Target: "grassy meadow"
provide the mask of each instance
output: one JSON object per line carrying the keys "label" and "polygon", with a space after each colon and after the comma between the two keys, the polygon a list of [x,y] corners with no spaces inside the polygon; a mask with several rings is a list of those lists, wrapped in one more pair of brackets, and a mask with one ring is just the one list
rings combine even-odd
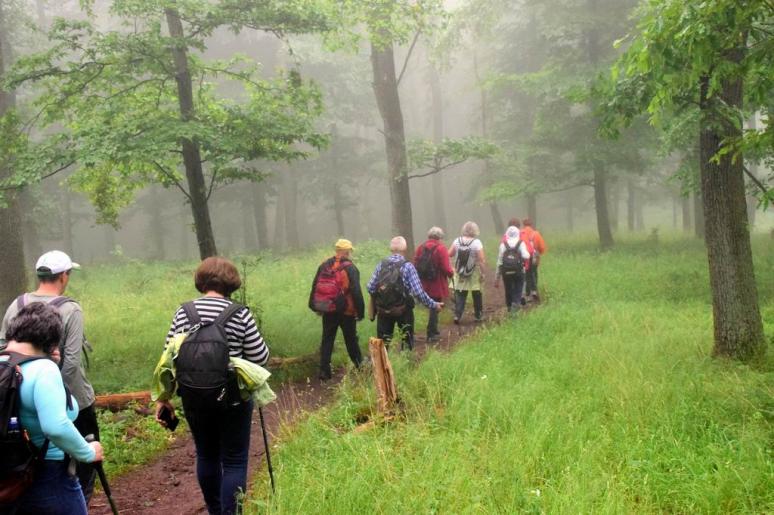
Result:
{"label": "grassy meadow", "polygon": [[[539,309],[495,327],[487,327],[451,354],[432,353],[419,365],[397,354],[393,358],[403,409],[399,419],[360,431],[357,424],[376,409],[369,376],[349,374],[335,404],[286,432],[272,458],[279,487],[272,497],[265,472],[254,479],[249,508],[252,512],[291,513],[659,513],[770,513],[774,511],[774,362],[771,347],[765,362],[750,366],[710,358],[712,330],[706,258],[701,242],[661,237],[659,242],[640,240],[621,241],[614,251],[600,255],[592,239],[554,239],[541,271],[547,302]],[[774,247],[769,238],[759,237],[754,242],[760,301],[768,338],[774,331]]]}

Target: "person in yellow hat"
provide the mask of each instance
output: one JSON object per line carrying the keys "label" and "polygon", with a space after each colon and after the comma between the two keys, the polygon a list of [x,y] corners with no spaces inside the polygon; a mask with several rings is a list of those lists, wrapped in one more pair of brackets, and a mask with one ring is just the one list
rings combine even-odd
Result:
{"label": "person in yellow hat", "polygon": [[353,246],[349,240],[339,239],[335,244],[335,255],[325,261],[319,266],[312,285],[309,300],[309,308],[322,317],[322,330],[319,378],[326,381],[332,377],[331,360],[335,338],[339,328],[341,328],[349,357],[357,368],[363,361],[358,339],[356,323],[364,318],[365,305],[361,289],[359,271],[352,261]]}

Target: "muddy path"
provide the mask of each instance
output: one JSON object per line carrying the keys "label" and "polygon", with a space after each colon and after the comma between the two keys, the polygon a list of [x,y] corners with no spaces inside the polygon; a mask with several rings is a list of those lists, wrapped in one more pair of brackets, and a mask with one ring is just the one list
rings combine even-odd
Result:
{"label": "muddy path", "polygon": [[[158,459],[112,480],[110,484],[113,496],[120,513],[128,515],[172,514],[183,515],[207,513],[195,474],[195,447],[189,432],[177,434],[177,438]],[[284,384],[276,389],[278,400],[264,408],[266,427],[271,439],[279,434],[282,427],[297,422],[305,415],[332,401],[338,385],[344,374],[343,368],[330,381],[322,383],[318,380]],[[429,345],[425,340],[425,327],[416,327],[416,340],[415,351],[419,359],[431,346],[443,351],[453,349],[459,341],[480,328],[499,321],[505,315],[503,289],[494,289],[489,281],[484,294],[484,323],[474,323],[472,315],[472,299],[468,299],[465,315],[458,326],[448,322],[440,326],[441,340]],[[265,452],[257,409],[252,423],[249,477],[253,475],[259,467],[265,467]],[[111,513],[107,500],[103,493],[99,491],[92,499],[89,508],[92,515],[107,515]],[[362,349],[367,353],[367,347],[361,342]],[[447,304],[446,311],[452,309]]]}

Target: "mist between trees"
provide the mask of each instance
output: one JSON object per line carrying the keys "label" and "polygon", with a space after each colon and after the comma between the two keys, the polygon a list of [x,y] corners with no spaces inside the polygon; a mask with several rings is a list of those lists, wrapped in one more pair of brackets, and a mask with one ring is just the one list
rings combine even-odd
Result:
{"label": "mist between trees", "polygon": [[[614,247],[616,232],[682,231],[712,241],[733,241],[732,247],[710,250],[710,268],[715,256],[741,255],[747,285],[738,290],[741,297],[754,298],[748,230],[770,231],[774,221],[770,210],[772,173],[772,7],[770,2],[637,2],[633,0],[418,0],[316,0],[312,1],[140,0],[84,1],[0,0],[0,71],[4,78],[0,99],[3,206],[0,224],[3,302],[24,288],[30,265],[42,250],[57,246],[86,263],[122,259],[181,259],[267,250],[286,251],[347,237],[356,241],[404,234],[412,247],[432,224],[454,235],[465,220],[476,220],[487,234],[502,233],[509,217],[532,218],[543,232],[595,232],[602,250]],[[737,269],[715,258],[729,282]],[[723,176],[734,184],[712,184],[713,177]]]}

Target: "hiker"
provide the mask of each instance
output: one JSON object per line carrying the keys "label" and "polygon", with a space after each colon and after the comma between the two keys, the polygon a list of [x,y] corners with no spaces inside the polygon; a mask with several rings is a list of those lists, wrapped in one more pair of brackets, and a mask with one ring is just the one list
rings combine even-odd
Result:
{"label": "hiker", "polygon": [[322,316],[322,334],[320,356],[320,371],[319,376],[321,380],[328,380],[332,377],[331,360],[335,338],[339,328],[341,328],[348,354],[355,367],[359,367],[363,360],[359,346],[356,323],[364,318],[365,307],[361,289],[359,271],[352,261],[353,246],[349,240],[340,239],[334,244],[335,255],[324,262],[319,266],[312,285],[309,300],[309,308]]}
{"label": "hiker", "polygon": [[482,285],[485,279],[485,257],[482,243],[478,237],[480,233],[478,225],[474,222],[468,220],[461,229],[461,236],[455,239],[449,251],[449,257],[455,259],[455,266],[453,282],[455,293],[455,304],[454,323],[458,325],[465,309],[468,292],[472,292],[474,307],[474,316],[475,322],[481,322],[483,315]]}
{"label": "hiker", "polygon": [[513,224],[507,228],[504,241],[500,243],[496,270],[495,288],[499,288],[499,279],[502,278],[505,295],[505,303],[509,313],[518,310],[521,304],[522,294],[525,278],[525,264],[529,262],[530,254],[520,236],[520,229]]}
{"label": "hiker", "polygon": [[413,350],[414,344],[414,297],[431,310],[441,310],[444,303],[435,301],[424,291],[414,265],[405,258],[407,243],[403,236],[395,236],[390,243],[390,256],[382,260],[376,267],[367,285],[367,290],[371,294],[375,307],[377,322],[377,336],[388,344],[391,340],[396,323],[403,336],[401,347],[407,346],[409,350]]}
{"label": "hiker", "polygon": [[522,221],[524,226],[521,232],[521,237],[523,241],[527,241],[534,251],[531,251],[532,257],[531,262],[526,274],[526,290],[532,301],[536,303],[540,301],[538,290],[538,269],[540,265],[541,257],[547,252],[547,247],[540,233],[534,228],[533,223],[530,218],[526,218]]}
{"label": "hiker", "polygon": [[[205,389],[197,390],[185,386],[181,370],[182,349],[176,360],[178,392],[182,400],[183,409],[195,443],[197,477],[209,514],[232,514],[237,512],[237,494],[246,490],[247,471],[253,400],[243,401],[238,396],[229,395],[231,388],[225,387],[217,397]],[[240,273],[232,262],[222,257],[209,257],[202,261],[194,275],[195,286],[202,296],[181,306],[174,315],[167,337],[167,343],[178,333],[190,331],[192,327],[199,326],[199,332],[214,323],[224,329],[230,356],[244,359],[262,366],[268,361],[269,350],[249,309],[233,302],[230,297],[241,285]],[[198,347],[208,360],[204,363],[186,363],[186,370],[209,366],[208,372],[215,374],[223,370],[214,370],[210,353],[216,353],[224,342],[202,342],[197,340]],[[170,401],[157,401],[156,420],[165,427],[163,411],[175,413]],[[222,368],[227,368],[227,356]],[[181,348],[192,344],[186,341]]]}
{"label": "hiker", "polygon": [[[440,227],[431,227],[427,234],[427,240],[415,250],[414,264],[424,290],[435,302],[444,302],[449,294],[448,280],[454,275],[449,258],[447,249],[443,243],[444,233]],[[433,309],[429,311],[427,330],[427,342],[438,342],[440,335],[438,325],[439,311]]]}
{"label": "hiker", "polygon": [[[511,218],[508,223],[508,227],[516,227],[520,232],[520,236],[522,243],[530,256],[534,256],[534,248],[531,241],[525,238],[524,234],[521,230],[521,221],[517,218]],[[521,288],[518,295],[520,306],[526,306],[526,298],[527,292],[525,287],[526,285],[526,278],[530,271],[532,260],[531,258],[524,262],[524,279],[521,283]],[[504,233],[501,239],[501,243],[506,243],[508,237],[506,233]],[[495,285],[497,288],[497,283]]]}
{"label": "hiker", "polygon": [[[24,514],[43,514],[86,515],[87,503],[77,477],[69,474],[67,455],[81,462],[95,463],[103,460],[103,450],[99,441],[87,442],[72,422],[79,415],[77,399],[68,396],[62,377],[54,359],[62,338],[64,328],[59,311],[43,302],[33,302],[20,309],[5,327],[6,348],[3,352],[7,357],[16,355],[22,361],[20,368],[23,379],[19,390],[18,430],[25,430],[34,446],[45,454],[31,484],[16,502],[16,512],[12,508],[11,513]],[[11,455],[4,455],[3,459],[9,459]]]}
{"label": "hiker", "polygon": [[[0,330],[0,349],[4,346],[7,330],[11,321],[24,306],[38,302],[49,304],[57,309],[63,320],[62,338],[57,349],[60,355],[59,367],[65,385],[76,400],[80,410],[74,424],[82,436],[91,435],[99,441],[99,429],[94,405],[95,397],[93,388],[87,379],[82,358],[86,349],[91,349],[84,336],[84,322],[82,308],[78,302],[64,295],[69,283],[71,272],[80,268],[66,253],[54,249],[42,255],[36,263],[36,271],[38,286],[36,290],[19,296],[7,309]],[[79,463],[77,470],[78,477],[87,505],[93,492],[96,473],[94,467],[87,463]]]}

